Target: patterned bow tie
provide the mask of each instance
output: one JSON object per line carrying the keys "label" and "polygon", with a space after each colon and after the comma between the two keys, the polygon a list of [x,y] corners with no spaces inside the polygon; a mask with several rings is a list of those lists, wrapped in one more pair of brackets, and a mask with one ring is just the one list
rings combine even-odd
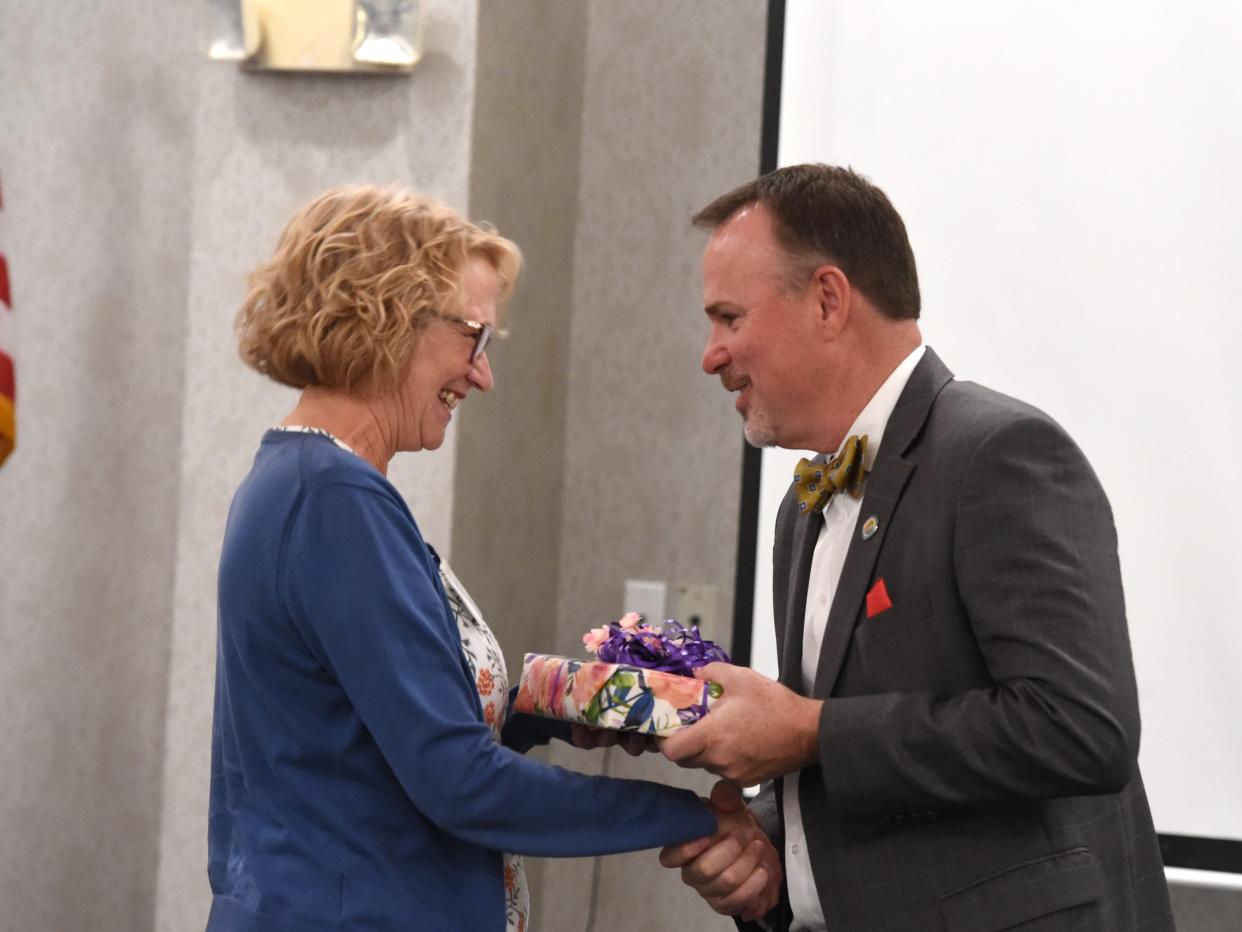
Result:
{"label": "patterned bow tie", "polygon": [[863,485],[868,474],[864,462],[868,437],[849,436],[839,453],[828,463],[816,464],[805,458],[801,459],[795,470],[794,486],[799,505],[799,514],[821,513],[839,491],[845,491],[855,499],[861,498]]}

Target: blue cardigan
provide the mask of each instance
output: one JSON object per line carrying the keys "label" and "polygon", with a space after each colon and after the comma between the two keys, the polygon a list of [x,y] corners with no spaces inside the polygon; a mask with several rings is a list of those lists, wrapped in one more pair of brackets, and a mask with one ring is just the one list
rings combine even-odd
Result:
{"label": "blue cardigan", "polygon": [[[536,856],[585,856],[652,847],[712,834],[717,828],[710,810],[691,792],[646,782],[586,776],[527,759],[493,740],[465,662],[434,558],[397,490],[370,465],[321,436],[269,431],[230,509],[219,573],[219,625],[209,824],[209,876],[214,896],[208,932],[346,930],[503,930],[505,923],[501,851]],[[515,715],[505,743],[530,720]]]}

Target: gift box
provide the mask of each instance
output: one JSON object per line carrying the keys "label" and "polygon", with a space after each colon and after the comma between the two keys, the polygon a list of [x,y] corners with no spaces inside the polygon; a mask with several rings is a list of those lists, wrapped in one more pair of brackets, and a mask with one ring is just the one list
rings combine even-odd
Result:
{"label": "gift box", "polygon": [[527,653],[524,659],[514,710],[618,731],[664,736],[703,717],[724,692],[719,684],[673,673],[613,662],[578,660],[549,654]]}

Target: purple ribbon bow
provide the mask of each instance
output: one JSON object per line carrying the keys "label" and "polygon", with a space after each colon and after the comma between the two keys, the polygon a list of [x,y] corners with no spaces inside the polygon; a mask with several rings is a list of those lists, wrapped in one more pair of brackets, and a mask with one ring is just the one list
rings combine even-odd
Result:
{"label": "purple ribbon bow", "polygon": [[732,662],[726,651],[714,642],[701,636],[696,625],[687,627],[672,619],[664,622],[658,630],[645,625],[632,630],[623,629],[616,621],[609,625],[609,637],[598,647],[596,654],[600,661],[625,664],[692,677],[694,669],[713,662]]}

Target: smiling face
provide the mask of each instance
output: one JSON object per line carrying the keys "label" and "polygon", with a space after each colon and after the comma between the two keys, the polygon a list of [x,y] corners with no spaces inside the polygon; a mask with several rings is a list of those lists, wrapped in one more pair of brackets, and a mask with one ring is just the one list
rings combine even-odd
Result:
{"label": "smiling face", "polygon": [[[471,389],[489,391],[494,382],[486,352],[472,364],[471,359],[476,335],[462,324],[433,317],[422,334],[400,393],[402,435],[398,448],[410,451],[438,449],[442,444],[455,408]],[[492,265],[482,258],[472,258],[467,261],[455,301],[442,311],[459,317],[495,326],[497,319],[497,301],[501,280]]]}
{"label": "smiling face", "polygon": [[769,211],[758,203],[742,209],[717,229],[705,249],[703,261],[704,308],[710,323],[710,335],[701,361],[704,372],[719,376],[726,390],[738,393],[735,406],[743,417],[746,439],[753,445],[812,449],[819,433],[815,416],[824,403],[825,374],[825,335],[820,294],[810,274],[804,288],[791,292],[788,287],[789,257],[776,241]]}

